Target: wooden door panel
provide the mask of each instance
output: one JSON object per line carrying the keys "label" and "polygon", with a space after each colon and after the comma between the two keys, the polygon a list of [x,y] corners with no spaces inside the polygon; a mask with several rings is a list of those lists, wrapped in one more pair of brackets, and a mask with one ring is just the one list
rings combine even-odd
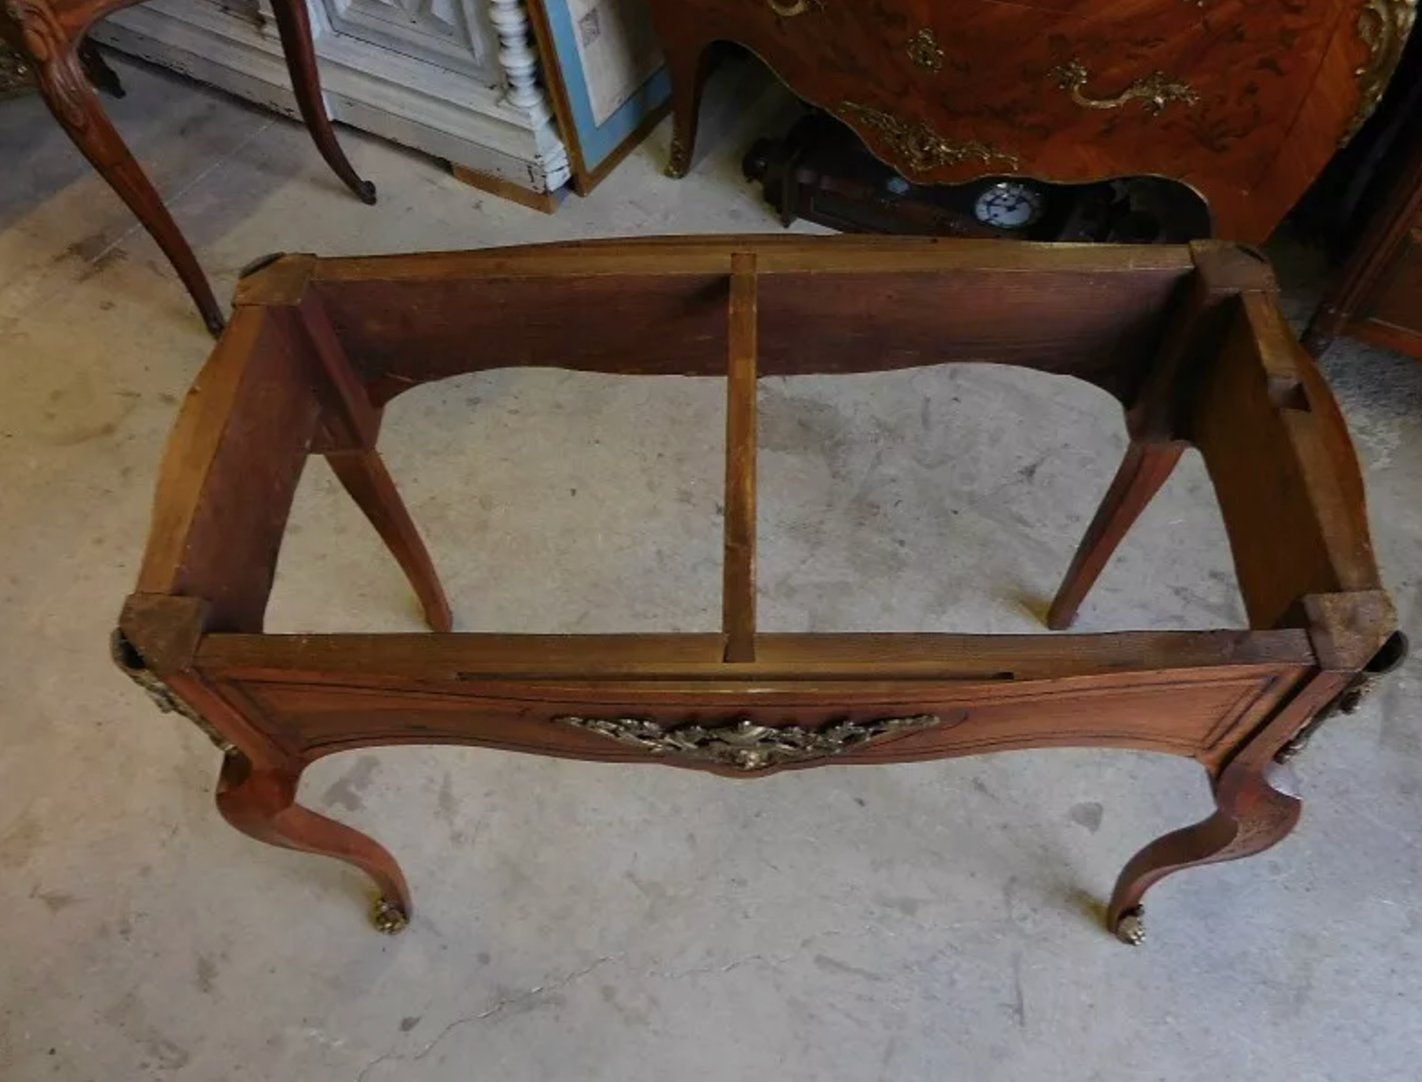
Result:
{"label": "wooden door panel", "polygon": [[1376,289],[1360,308],[1372,320],[1414,332],[1422,331],[1422,227],[1414,227],[1400,244],[1389,268],[1380,278]]}
{"label": "wooden door panel", "polygon": [[502,77],[495,58],[497,42],[484,10],[473,0],[319,0],[324,16],[334,32],[451,70],[493,82]]}

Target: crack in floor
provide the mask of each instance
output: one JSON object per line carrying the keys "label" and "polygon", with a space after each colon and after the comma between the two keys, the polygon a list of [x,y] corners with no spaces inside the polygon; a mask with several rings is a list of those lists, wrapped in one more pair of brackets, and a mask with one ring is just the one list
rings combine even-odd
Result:
{"label": "crack in floor", "polygon": [[550,983],[544,982],[527,991],[499,999],[481,1012],[460,1017],[451,1021],[415,1055],[382,1054],[369,1063],[357,1074],[355,1082],[364,1082],[370,1072],[382,1063],[396,1061],[413,1063],[425,1059],[453,1031],[464,1026],[489,1019],[508,1009],[537,999],[559,990],[585,977],[607,963],[616,960],[616,956],[609,955],[600,957],[588,965]]}

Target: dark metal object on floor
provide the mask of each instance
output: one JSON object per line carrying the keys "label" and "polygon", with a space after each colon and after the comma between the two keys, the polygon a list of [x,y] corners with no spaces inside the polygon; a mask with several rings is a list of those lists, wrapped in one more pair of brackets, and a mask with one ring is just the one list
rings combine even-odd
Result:
{"label": "dark metal object on floor", "polygon": [[906,180],[872,154],[849,128],[818,111],[799,120],[783,138],[758,140],[742,162],[746,177],[761,182],[765,196],[787,227],[800,217],[845,232],[1004,238],[1046,241],[1103,241],[1127,243],[1179,243],[1210,236],[1209,213],[1197,195],[1176,182],[1154,177],[1131,178],[1084,185],[1057,185],[1019,177],[991,177],[959,185],[916,185]]}

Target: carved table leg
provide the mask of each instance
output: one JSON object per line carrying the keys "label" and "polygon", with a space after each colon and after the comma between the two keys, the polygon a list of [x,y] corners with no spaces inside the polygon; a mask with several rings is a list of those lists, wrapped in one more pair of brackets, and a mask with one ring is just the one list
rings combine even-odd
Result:
{"label": "carved table leg", "polygon": [[1130,527],[1170,475],[1184,450],[1184,443],[1142,441],[1133,439],[1111,484],[1072,561],[1049,611],[1047,623],[1052,630],[1061,630],[1071,626],[1081,603]]}
{"label": "carved table leg", "polygon": [[301,769],[285,770],[254,766],[245,756],[234,752],[225,758],[215,799],[222,816],[235,828],[256,839],[277,846],[340,859],[368,873],[380,890],[371,915],[377,929],[390,935],[399,932],[407,925],[412,909],[410,893],[401,869],[388,851],[368,836],[294,803]]}
{"label": "carved table leg", "polygon": [[378,532],[405,573],[421,602],[429,626],[436,631],[449,632],[452,628],[451,610],[428,552],[379,454],[373,450],[329,453],[326,457],[340,482]]}
{"label": "carved table leg", "polygon": [[693,47],[667,51],[667,64],[671,87],[673,130],[669,160],[664,172],[669,177],[678,179],[685,176],[690,168],[696,139],[702,93],[708,69],[707,51],[699,44]]}
{"label": "carved table leg", "polygon": [[1204,821],[1159,838],[1137,853],[1120,873],[1106,915],[1108,928],[1126,943],[1139,944],[1145,935],[1141,899],[1151,886],[1168,875],[1191,867],[1242,858],[1265,850],[1283,839],[1298,824],[1302,804],[1293,793],[1293,776],[1286,766],[1271,763],[1263,769],[1227,769],[1215,788],[1217,811]]}
{"label": "carved table leg", "polygon": [[298,107],[314,142],[325,161],[354,194],[366,204],[374,204],[377,198],[374,183],[359,177],[339,145],[322,96],[309,16],[304,0],[273,0],[272,7],[276,19],[286,61]]}
{"label": "carved table leg", "polygon": [[49,6],[39,0],[12,0],[5,10],[19,28],[17,45],[31,60],[37,73],[40,90],[49,108],[76,146],[135,214],[175,268],[213,335],[221,332],[224,316],[190,247],[159,196],[105,114],[97,96],[85,76],[75,42],[71,42]]}

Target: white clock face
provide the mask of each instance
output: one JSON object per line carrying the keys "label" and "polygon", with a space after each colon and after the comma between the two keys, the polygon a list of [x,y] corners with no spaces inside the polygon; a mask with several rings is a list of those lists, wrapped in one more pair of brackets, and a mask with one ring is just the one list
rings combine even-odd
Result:
{"label": "white clock face", "polygon": [[989,186],[977,198],[974,208],[975,215],[980,222],[999,228],[1008,229],[1022,228],[1035,222],[1040,218],[1045,208],[1045,197],[1041,191],[1027,184],[1016,181],[1002,181]]}

